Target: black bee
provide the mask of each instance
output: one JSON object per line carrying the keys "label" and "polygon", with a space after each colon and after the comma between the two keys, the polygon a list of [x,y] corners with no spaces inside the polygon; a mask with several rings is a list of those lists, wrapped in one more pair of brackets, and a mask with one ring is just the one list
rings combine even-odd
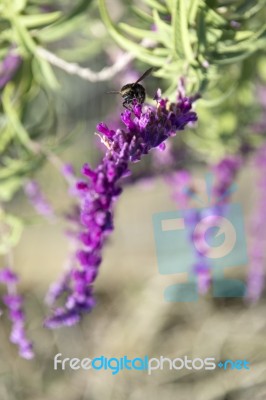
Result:
{"label": "black bee", "polygon": [[127,106],[131,106],[133,102],[136,99],[140,104],[144,104],[145,98],[146,93],[144,87],[138,83],[144,79],[144,78],[150,74],[153,68],[149,68],[135,83],[130,83],[123,86],[120,91],[116,91],[106,92],[109,93],[121,94],[124,100],[123,105],[126,109],[131,109]]}

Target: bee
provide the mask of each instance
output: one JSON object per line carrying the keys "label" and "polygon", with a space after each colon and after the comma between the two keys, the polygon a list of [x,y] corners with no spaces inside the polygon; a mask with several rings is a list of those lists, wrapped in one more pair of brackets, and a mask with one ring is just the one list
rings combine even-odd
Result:
{"label": "bee", "polygon": [[122,87],[120,91],[111,91],[106,93],[119,94],[120,94],[124,100],[123,103],[123,107],[130,110],[133,102],[133,100],[137,100],[140,104],[143,104],[145,100],[146,93],[144,87],[138,83],[144,79],[144,78],[150,74],[153,68],[149,68],[136,82],[127,84]]}

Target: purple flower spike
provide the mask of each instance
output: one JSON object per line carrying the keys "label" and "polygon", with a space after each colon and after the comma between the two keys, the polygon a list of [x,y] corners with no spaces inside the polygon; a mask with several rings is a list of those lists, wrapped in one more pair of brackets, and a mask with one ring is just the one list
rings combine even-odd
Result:
{"label": "purple flower spike", "polygon": [[105,123],[98,124],[97,129],[103,136],[99,135],[107,148],[107,152],[101,163],[94,170],[86,164],[83,167],[82,172],[85,178],[83,181],[77,183],[77,188],[79,193],[81,230],[78,235],[79,243],[79,248],[76,254],[76,268],[72,270],[69,286],[70,292],[64,302],[64,306],[56,309],[53,315],[45,321],[45,326],[53,328],[76,323],[80,320],[82,314],[90,312],[95,303],[92,291],[92,286],[97,276],[103,247],[113,228],[113,216],[114,204],[122,191],[120,180],[129,174],[129,164],[138,161],[152,149],[157,147],[164,148],[163,143],[177,132],[184,129],[186,125],[197,120],[197,115],[192,109],[192,99],[179,93],[177,103],[171,103],[166,99],[162,99],[159,90],[156,96],[156,107],[142,105],[134,102],[131,110],[125,110],[121,115],[121,119],[125,126],[125,129],[110,130]]}
{"label": "purple flower spike", "polygon": [[9,268],[4,268],[0,270],[0,282],[5,284],[7,285],[12,284],[16,284],[18,281],[17,275]]}
{"label": "purple flower spike", "polygon": [[27,339],[25,328],[25,316],[23,310],[23,297],[17,294],[16,286],[18,281],[18,277],[9,267],[0,270],[0,282],[6,285],[9,294],[3,296],[3,301],[8,309],[9,313],[9,318],[12,324],[11,332],[10,337],[10,341],[18,346],[20,356],[26,359],[32,359],[34,356],[32,343]]}
{"label": "purple flower spike", "polygon": [[71,310],[67,311],[64,308],[60,309],[58,308],[52,317],[48,319],[44,322],[44,326],[47,328],[53,329],[63,326],[61,325],[67,326],[71,326],[77,324],[80,320],[80,316],[75,310]]}
{"label": "purple flower spike", "polygon": [[252,218],[251,230],[252,240],[253,241],[250,253],[250,265],[247,284],[247,297],[249,301],[254,302],[258,301],[263,291],[265,284],[265,278],[266,274],[265,267],[265,262],[266,258],[265,253],[266,229],[266,219],[265,215],[266,201],[266,179],[265,175],[266,159],[266,146],[264,143],[263,147],[258,150],[255,159],[255,163],[259,173],[259,177],[257,181],[257,185],[259,192],[256,206],[254,210],[254,215]]}

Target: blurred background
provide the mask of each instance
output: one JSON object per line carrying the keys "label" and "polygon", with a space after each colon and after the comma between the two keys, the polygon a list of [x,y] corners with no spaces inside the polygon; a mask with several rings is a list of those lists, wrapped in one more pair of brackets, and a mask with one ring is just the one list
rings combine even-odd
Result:
{"label": "blurred background", "polygon": [[[158,39],[172,27],[175,11],[179,7],[178,2],[138,1],[83,1],[75,5],[68,1],[27,1],[17,0],[12,3],[2,0],[0,4],[1,48],[0,81],[1,85],[0,184],[2,253],[0,260],[3,268],[11,258],[13,268],[20,277],[19,291],[24,295],[28,335],[33,341],[36,354],[33,360],[23,360],[9,340],[10,322],[5,311],[0,317],[0,400],[49,400],[148,399],[211,400],[266,399],[266,320],[265,315],[266,297],[262,288],[257,303],[235,298],[213,299],[211,288],[194,303],[167,303],[163,296],[166,286],[187,281],[187,274],[160,275],[158,267],[152,221],[154,213],[175,210],[181,208],[172,198],[165,176],[175,170],[189,170],[199,196],[206,197],[205,174],[226,155],[240,155],[244,161],[236,177],[237,190],[231,200],[242,205],[249,258],[249,263],[230,269],[226,275],[245,281],[249,280],[253,243],[257,240],[251,227],[260,199],[265,199],[264,166],[256,162],[257,152],[265,147],[266,64],[265,47],[265,1],[208,1],[188,6],[192,49],[198,54],[195,63],[171,54],[166,41]],[[132,175],[124,181],[124,190],[115,208],[115,229],[104,248],[102,265],[94,288],[98,306],[77,326],[51,331],[43,328],[43,319],[50,313],[43,301],[50,284],[58,278],[70,254],[64,215],[76,200],[62,174],[61,165],[72,164],[77,177],[83,164],[88,161],[95,168],[106,152],[95,133],[97,123],[103,121],[115,129],[121,126],[122,98],[105,94],[109,90],[119,90],[121,86],[138,78],[151,64],[155,73],[144,81],[150,103],[158,87],[174,101],[179,76],[185,76],[188,94],[201,93],[202,98],[194,104],[200,121],[169,140],[173,162],[158,162],[155,150],[139,163],[132,166]],[[218,360],[245,359],[251,363],[251,370],[178,371],[158,370],[149,375],[142,371],[122,371],[114,376],[110,371],[54,370],[53,359],[58,352],[65,357],[91,358],[103,355],[107,357],[144,357],[214,357]],[[25,194],[25,184],[32,179],[37,181],[45,198],[55,211],[53,218],[44,218],[38,214]],[[82,78],[81,70],[98,71],[114,66],[121,58],[126,64],[108,78],[92,81]],[[148,40],[155,41],[147,45],[147,54],[123,41],[121,37],[141,46],[145,32]],[[6,60],[15,50],[20,59],[14,70]],[[29,139],[41,146],[37,152],[31,151]],[[265,260],[262,256],[260,279],[264,280]],[[18,234],[6,240],[6,227]],[[82,69],[74,74],[68,72],[74,63]],[[8,225],[4,215],[12,215],[17,219]],[[58,59],[65,61],[61,69]],[[129,31],[127,24],[137,29]],[[109,16],[114,25],[108,25]],[[1,285],[1,295],[6,291]]]}

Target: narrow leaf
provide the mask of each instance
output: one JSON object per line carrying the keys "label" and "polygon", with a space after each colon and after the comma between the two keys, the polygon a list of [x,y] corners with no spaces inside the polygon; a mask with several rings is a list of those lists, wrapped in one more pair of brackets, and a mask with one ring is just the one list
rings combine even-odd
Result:
{"label": "narrow leaf", "polygon": [[20,21],[21,24],[27,28],[35,28],[39,27],[43,25],[48,25],[54,22],[60,18],[62,14],[59,10],[57,12],[35,15],[23,15],[19,17]]}
{"label": "narrow leaf", "polygon": [[194,24],[196,20],[197,13],[199,9],[200,3],[201,5],[201,0],[191,0],[188,14],[188,20],[190,24]]}
{"label": "narrow leaf", "polygon": [[138,7],[134,5],[131,8],[134,13],[138,16],[144,21],[150,23],[154,22],[153,21],[153,19],[151,15],[146,12],[142,10]]}
{"label": "narrow leaf", "polygon": [[154,40],[155,40],[159,39],[158,34],[155,32],[148,30],[141,29],[133,27],[124,23],[120,23],[119,26],[122,30],[137,38],[141,39],[148,38]]}
{"label": "narrow leaf", "polygon": [[192,48],[190,42],[189,32],[187,19],[186,0],[174,0],[173,21],[173,25],[174,45],[176,52],[179,57],[185,57],[191,64],[194,60],[194,56]]}
{"label": "narrow leaf", "polygon": [[168,13],[168,10],[167,9],[162,3],[155,0],[144,0],[147,5],[151,7],[151,8],[156,10],[162,13]]}
{"label": "narrow leaf", "polygon": [[110,34],[117,43],[123,48],[128,51],[132,53],[141,60],[149,64],[156,66],[162,66],[165,61],[165,59],[161,57],[155,56],[152,52],[145,48],[141,45],[135,43],[124,37],[116,28],[113,24],[110,18],[106,8],[105,1],[103,0],[98,0],[99,4],[99,8],[102,19],[106,26]]}

